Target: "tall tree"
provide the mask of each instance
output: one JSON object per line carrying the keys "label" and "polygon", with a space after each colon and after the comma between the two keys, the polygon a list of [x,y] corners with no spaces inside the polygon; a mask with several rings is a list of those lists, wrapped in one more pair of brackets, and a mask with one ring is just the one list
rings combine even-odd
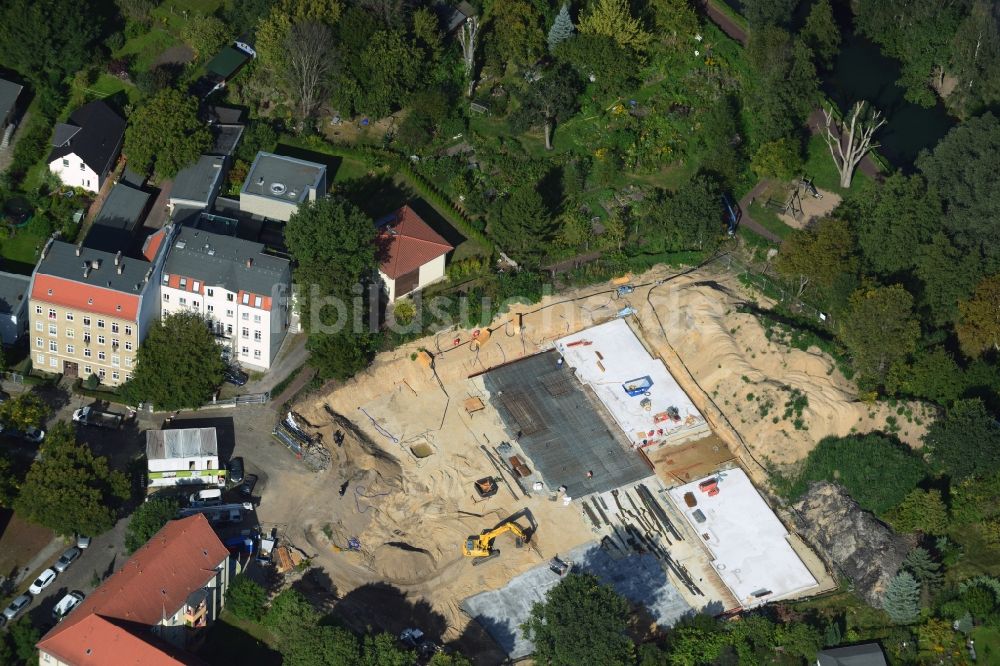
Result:
{"label": "tall tree", "polygon": [[536,261],[545,249],[545,241],[552,235],[553,229],[552,217],[537,189],[530,183],[514,189],[506,200],[501,203],[498,215],[494,216],[490,226],[490,232],[506,252],[529,263]]}
{"label": "tall tree", "polygon": [[552,133],[556,123],[561,119],[573,114],[578,108],[578,97],[580,89],[580,82],[574,71],[566,65],[557,67],[545,75],[539,80],[528,84],[520,100],[521,106],[511,117],[511,126],[519,132],[535,126],[542,126],[544,133],[546,150],[552,150]]}
{"label": "tall tree", "polygon": [[941,495],[941,491],[936,489],[928,490],[917,488],[909,493],[898,506],[890,512],[889,519],[895,530],[906,533],[921,532],[925,534],[937,535],[946,533],[948,526],[948,518],[947,509]]}
{"label": "tall tree", "polygon": [[[52,91],[60,90],[64,79],[80,69],[92,59],[91,45],[99,34],[101,23],[101,10],[90,0],[6,0],[0,9],[0,62],[26,77],[37,87]],[[42,101],[51,102],[51,96],[44,96]],[[55,113],[59,109],[45,109]]]}
{"label": "tall tree", "polygon": [[800,0],[746,0],[742,3],[742,10],[752,30],[763,28],[769,25],[787,26],[791,21],[795,10]]}
{"label": "tall tree", "polygon": [[931,462],[955,481],[976,477],[983,478],[1000,471],[1000,425],[986,409],[980,399],[956,401],[946,412],[944,416],[932,423],[924,437],[924,442],[929,451]]}
{"label": "tall tree", "polygon": [[126,527],[124,543],[126,550],[129,554],[133,553],[145,544],[171,520],[176,519],[180,506],[176,499],[170,498],[152,498],[141,504],[131,516]]}
{"label": "tall tree", "polygon": [[41,428],[50,411],[49,406],[36,394],[32,392],[24,392],[0,404],[0,422],[6,428],[13,428],[21,431],[25,431],[31,428]]}
{"label": "tall tree", "polygon": [[193,12],[182,25],[181,34],[182,40],[190,46],[199,60],[206,60],[215,56],[218,52],[230,39],[230,28],[220,19],[214,16]]}
{"label": "tall tree", "polygon": [[904,568],[914,575],[914,577],[927,587],[934,587],[941,583],[942,577],[940,569],[941,565],[932,558],[929,551],[922,547],[916,547],[908,553],[903,563]]}
{"label": "tall tree", "polygon": [[652,229],[649,234],[653,237],[662,234],[665,239],[664,250],[669,251],[700,250],[713,250],[722,237],[722,209],[721,190],[714,179],[703,174],[698,174],[691,179],[681,184],[676,191],[668,195],[659,210],[655,211],[650,221]]}
{"label": "tall tree", "polygon": [[293,98],[297,100],[299,116],[303,119],[309,118],[321,101],[333,65],[334,55],[331,51],[332,34],[329,28],[322,23],[308,22],[301,22],[293,25],[290,30],[285,44],[287,64],[288,85],[293,92]]}
{"label": "tall tree", "polygon": [[883,607],[895,624],[911,624],[916,622],[920,613],[920,586],[912,574],[906,571],[900,571],[888,584],[883,601]]}
{"label": "tall tree", "polygon": [[817,0],[812,6],[802,29],[801,34],[803,41],[813,52],[819,64],[826,69],[830,69],[840,48],[841,37],[839,28],[834,18],[830,0]]}
{"label": "tall tree", "polygon": [[503,64],[518,67],[530,66],[541,57],[545,43],[545,34],[542,27],[542,17],[533,4],[525,0],[506,0],[502,2],[493,3],[489,16],[490,31],[489,39],[494,59],[499,59]]}
{"label": "tall tree", "polygon": [[1000,351],[1000,273],[985,278],[978,284],[972,297],[968,300],[959,303],[959,320],[956,326],[956,331],[963,353],[970,357],[982,356],[986,352],[990,350]]}
{"label": "tall tree", "polygon": [[920,331],[919,325],[913,315],[913,298],[901,285],[894,285],[885,287],[865,287],[856,291],[850,298],[849,306],[840,321],[839,336],[851,355],[854,367],[859,376],[859,385],[875,388],[884,388],[890,392],[894,391],[900,378],[902,366],[908,355],[915,351]]}
{"label": "tall tree", "polygon": [[857,236],[865,268],[881,276],[891,276],[912,269],[918,261],[920,247],[929,244],[941,224],[941,205],[936,193],[928,189],[924,180],[918,175],[906,176],[896,173],[889,176],[881,185],[872,183],[852,198],[851,204],[844,206],[842,214],[850,220]]}
{"label": "tall tree", "polygon": [[132,378],[123,385],[120,392],[123,399],[129,404],[149,403],[162,410],[174,410],[200,407],[209,402],[222,381],[226,364],[221,355],[221,349],[201,316],[195,313],[186,312],[169,315],[152,327],[137,351],[137,364]]}
{"label": "tall tree", "polygon": [[113,526],[119,505],[129,497],[130,484],[126,476],[120,472],[110,470],[106,458],[95,456],[86,444],[77,443],[75,427],[61,420],[52,427],[46,438],[41,457],[32,464],[22,485],[19,497],[14,502],[16,511],[27,519],[45,526],[62,535],[81,533],[94,535],[102,533]]}
{"label": "tall tree", "polygon": [[198,117],[198,100],[175,89],[165,89],[158,93],[131,115],[126,131],[124,153],[133,167],[141,171],[155,170],[156,174],[164,178],[169,178],[177,174],[181,169],[197,160],[202,153],[211,146],[211,133]]}
{"label": "tall tree", "polygon": [[462,24],[458,36],[462,51],[462,57],[467,85],[466,96],[472,98],[476,81],[475,73],[477,48],[479,43],[479,21],[477,16],[471,16]]}
{"label": "tall tree", "polygon": [[986,107],[995,106],[1000,99],[1000,5],[990,0],[974,0],[969,13],[957,29],[951,49],[952,55],[952,71],[959,80],[952,94],[954,101],[949,97],[949,106],[956,107],[966,116],[979,112]]}
{"label": "tall tree", "polygon": [[924,174],[930,186],[934,187],[944,202],[945,215],[943,221],[959,248],[968,251],[977,251],[988,257],[1000,258],[1000,226],[994,223],[996,212],[1000,207],[1000,172],[995,155],[1000,154],[1000,121],[991,112],[968,120],[952,129],[935,147],[931,153],[922,155],[916,164]]}
{"label": "tall tree", "polygon": [[626,633],[629,611],[629,602],[611,588],[601,584],[594,575],[571,573],[548,591],[544,602],[534,604],[529,618],[521,628],[535,645],[535,660],[553,666],[577,666],[581,664],[600,664],[608,666],[626,666],[634,663],[634,646]]}
{"label": "tall tree", "polygon": [[746,54],[752,73],[750,94],[746,96],[747,107],[750,113],[753,143],[757,145],[793,135],[797,132],[814,107],[817,89],[817,79],[811,53],[802,41],[794,39],[786,30],[773,25],[767,25],[751,32]]}
{"label": "tall tree", "polygon": [[823,218],[806,229],[794,231],[782,244],[774,265],[780,275],[795,284],[799,297],[808,291],[816,293],[828,300],[833,290],[845,277],[850,281],[857,272],[857,254],[854,237],[850,225],[844,220],[837,218]]}
{"label": "tall tree", "polygon": [[550,52],[555,50],[556,46],[572,37],[575,32],[575,27],[570,17],[568,4],[564,2],[551,27],[548,34],[547,42]]}
{"label": "tall tree", "polygon": [[601,35],[612,38],[622,47],[640,53],[644,52],[651,39],[651,35],[644,28],[641,20],[632,16],[629,5],[628,0],[597,0],[589,13],[580,20],[579,28],[581,33]]}
{"label": "tall tree", "polygon": [[879,144],[873,142],[874,134],[887,122],[876,109],[871,109],[870,113],[865,113],[866,102],[858,101],[851,109],[843,121],[838,123],[831,109],[824,108],[825,126],[824,138],[828,146],[831,156],[840,175],[840,186],[845,189],[850,188],[855,169],[868,152],[877,148]]}

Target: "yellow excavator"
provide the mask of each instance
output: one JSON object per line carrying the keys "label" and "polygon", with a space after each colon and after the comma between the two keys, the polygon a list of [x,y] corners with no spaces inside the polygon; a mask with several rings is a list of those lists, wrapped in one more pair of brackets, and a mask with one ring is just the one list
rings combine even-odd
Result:
{"label": "yellow excavator", "polygon": [[478,535],[470,535],[463,546],[463,556],[474,558],[473,562],[474,566],[487,562],[500,554],[499,550],[493,548],[495,539],[506,532],[511,532],[516,539],[515,544],[519,548],[528,541],[528,534],[515,522],[509,521],[489,530],[485,530]]}

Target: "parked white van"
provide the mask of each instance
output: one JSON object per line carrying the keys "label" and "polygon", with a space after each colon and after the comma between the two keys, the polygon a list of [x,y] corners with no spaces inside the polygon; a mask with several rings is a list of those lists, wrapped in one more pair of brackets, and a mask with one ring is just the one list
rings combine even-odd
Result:
{"label": "parked white van", "polygon": [[189,503],[191,507],[200,507],[213,506],[222,503],[222,493],[221,489],[215,488],[201,490],[191,494],[189,498]]}

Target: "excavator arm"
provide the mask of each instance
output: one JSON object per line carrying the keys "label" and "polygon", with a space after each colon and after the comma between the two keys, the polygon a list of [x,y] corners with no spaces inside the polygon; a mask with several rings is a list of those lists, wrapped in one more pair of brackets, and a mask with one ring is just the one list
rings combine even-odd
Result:
{"label": "excavator arm", "polygon": [[493,548],[493,543],[497,537],[507,532],[511,532],[516,537],[518,547],[527,540],[527,534],[517,523],[510,521],[490,530],[485,530],[479,535],[470,535],[463,546],[463,556],[477,558],[474,564],[478,564],[499,554],[499,551]]}

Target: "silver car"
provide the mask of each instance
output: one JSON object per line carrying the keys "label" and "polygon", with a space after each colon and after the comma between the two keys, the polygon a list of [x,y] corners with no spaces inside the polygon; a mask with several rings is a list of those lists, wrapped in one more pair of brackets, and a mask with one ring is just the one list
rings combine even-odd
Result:
{"label": "silver car", "polygon": [[62,554],[53,567],[57,572],[61,573],[65,572],[74,561],[80,556],[82,551],[76,547],[71,547]]}
{"label": "silver car", "polygon": [[9,606],[3,611],[3,615],[7,623],[9,623],[16,619],[28,606],[32,599],[30,595],[26,594],[22,594],[13,600]]}

